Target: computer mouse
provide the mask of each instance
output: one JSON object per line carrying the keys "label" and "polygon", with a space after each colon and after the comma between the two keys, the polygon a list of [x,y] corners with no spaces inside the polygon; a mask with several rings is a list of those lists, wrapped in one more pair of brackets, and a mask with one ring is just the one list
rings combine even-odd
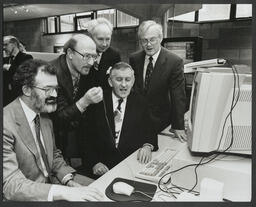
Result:
{"label": "computer mouse", "polygon": [[113,184],[113,192],[117,194],[125,195],[129,196],[133,193],[134,189],[134,187],[124,182],[120,181]]}

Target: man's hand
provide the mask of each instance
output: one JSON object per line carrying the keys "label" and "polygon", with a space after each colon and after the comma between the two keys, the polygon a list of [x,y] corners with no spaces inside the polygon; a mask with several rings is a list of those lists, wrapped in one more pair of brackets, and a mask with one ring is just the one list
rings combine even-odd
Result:
{"label": "man's hand", "polygon": [[101,162],[97,163],[95,166],[94,164],[93,170],[93,174],[98,175],[102,175],[106,173],[108,171],[109,171],[108,167],[102,163]]}
{"label": "man's hand", "polygon": [[150,146],[143,146],[143,147],[139,149],[137,156],[137,160],[141,163],[148,163],[151,159],[152,155],[151,148]]}
{"label": "man's hand", "polygon": [[102,201],[104,197],[104,195],[96,189],[95,188],[83,186],[84,187],[71,187],[61,186],[57,186],[54,191],[53,194],[53,200],[58,200],[77,201]]}
{"label": "man's hand", "polygon": [[84,94],[84,96],[80,99],[79,99],[78,103],[83,109],[87,109],[85,108],[87,107],[91,104],[95,104],[100,102],[101,100],[102,102],[103,96],[103,92],[101,87],[94,87],[90,89]]}
{"label": "man's hand", "polygon": [[101,101],[102,101],[103,97],[103,91],[101,87],[94,87],[90,89],[85,93],[84,98],[85,102],[86,101],[88,105],[98,103]]}
{"label": "man's hand", "polygon": [[176,137],[182,142],[188,141],[187,140],[187,134],[186,136],[185,130],[180,130],[174,129],[173,131],[175,135],[175,137]]}
{"label": "man's hand", "polygon": [[67,186],[72,187],[82,187],[82,185],[72,180],[70,180],[69,182],[68,180]]}

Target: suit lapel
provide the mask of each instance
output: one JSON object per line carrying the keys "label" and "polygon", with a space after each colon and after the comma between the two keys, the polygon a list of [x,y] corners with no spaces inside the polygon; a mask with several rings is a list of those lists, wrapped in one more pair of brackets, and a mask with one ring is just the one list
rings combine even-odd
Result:
{"label": "suit lapel", "polygon": [[113,109],[112,94],[113,93],[108,92],[110,93],[107,93],[105,97],[106,111],[107,116],[111,130],[112,135],[111,139],[113,142],[114,144],[115,130],[114,116]]}
{"label": "suit lapel", "polygon": [[123,120],[121,132],[119,142],[119,146],[121,146],[121,144],[124,140],[124,138],[123,134],[127,134],[124,132],[128,129],[126,129],[130,124],[128,123],[131,123],[133,115],[133,109],[137,108],[135,107],[133,107],[133,94],[130,94],[127,98],[126,106],[125,109],[124,120]]}
{"label": "suit lapel", "polygon": [[137,81],[137,86],[142,89],[143,89],[143,75],[144,67],[145,53],[143,50],[140,54],[139,52],[138,61],[136,61],[138,65],[136,66],[137,68],[137,76],[135,81]]}
{"label": "suit lapel", "polygon": [[53,143],[52,136],[49,124],[46,119],[42,115],[40,119],[41,130],[44,142],[46,154],[47,154],[48,164],[49,162],[50,169],[52,169],[53,153]]}
{"label": "suit lapel", "polygon": [[67,66],[65,55],[61,55],[63,56],[60,56],[60,77],[59,82],[61,82],[61,84],[60,85],[67,91],[68,95],[72,100],[73,98],[73,86],[71,74],[68,68],[68,64]]}
{"label": "suit lapel", "polygon": [[25,116],[25,114],[18,99],[16,99],[14,107],[16,118],[17,130],[20,137],[31,153],[35,156],[37,165],[38,165],[39,169],[43,172],[43,169],[41,163],[40,158],[36,145],[34,138],[32,133],[28,122]]}
{"label": "suit lapel", "polygon": [[149,84],[149,89],[147,90],[151,91],[149,90],[153,87],[151,86],[157,85],[155,84],[161,80],[161,77],[163,73],[163,69],[162,65],[165,63],[166,59],[166,58],[164,54],[164,50],[162,47],[158,57],[153,70]]}

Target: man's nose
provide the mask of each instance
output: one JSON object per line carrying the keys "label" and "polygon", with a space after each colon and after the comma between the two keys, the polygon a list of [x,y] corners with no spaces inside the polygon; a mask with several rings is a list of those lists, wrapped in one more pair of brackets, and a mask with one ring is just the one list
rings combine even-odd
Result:
{"label": "man's nose", "polygon": [[93,58],[89,58],[87,63],[92,66],[93,64],[94,66],[94,59]]}
{"label": "man's nose", "polygon": [[56,97],[57,97],[57,90],[53,90],[53,93],[52,91],[51,96]]}
{"label": "man's nose", "polygon": [[125,87],[127,83],[124,79],[121,83],[121,86]]}

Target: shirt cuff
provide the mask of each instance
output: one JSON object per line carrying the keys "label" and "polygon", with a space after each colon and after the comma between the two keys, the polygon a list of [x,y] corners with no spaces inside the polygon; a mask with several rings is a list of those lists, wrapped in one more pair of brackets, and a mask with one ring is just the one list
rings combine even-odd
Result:
{"label": "shirt cuff", "polygon": [[150,150],[153,151],[154,147],[153,145],[149,143],[145,143],[144,145],[143,143],[143,148],[144,146],[148,146],[152,149]]}
{"label": "shirt cuff", "polygon": [[69,173],[70,174],[65,175],[62,180],[61,182],[64,186],[65,185],[69,182],[67,181],[73,180],[74,177],[73,174]]}
{"label": "shirt cuff", "polygon": [[79,102],[78,100],[76,103],[76,105],[77,107],[80,112],[83,113],[86,109],[87,108],[83,108]]}

